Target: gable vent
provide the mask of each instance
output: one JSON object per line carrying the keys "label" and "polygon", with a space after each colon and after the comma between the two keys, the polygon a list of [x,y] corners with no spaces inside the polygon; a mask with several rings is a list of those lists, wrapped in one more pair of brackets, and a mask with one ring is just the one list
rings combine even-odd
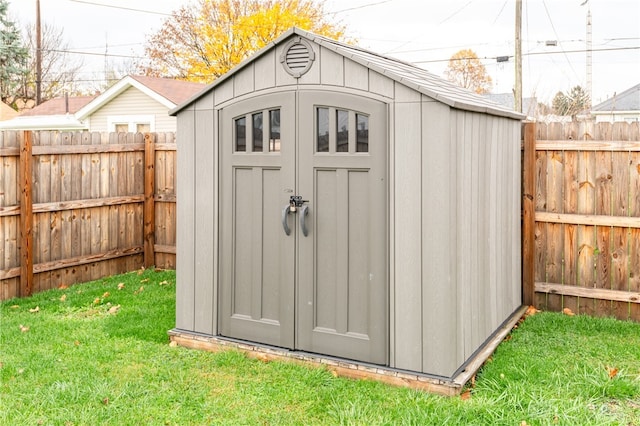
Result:
{"label": "gable vent", "polygon": [[315,54],[310,44],[305,40],[299,37],[295,37],[294,39],[290,40],[284,48],[279,60],[283,65],[286,71],[295,78],[298,78],[307,72],[310,68],[315,58]]}

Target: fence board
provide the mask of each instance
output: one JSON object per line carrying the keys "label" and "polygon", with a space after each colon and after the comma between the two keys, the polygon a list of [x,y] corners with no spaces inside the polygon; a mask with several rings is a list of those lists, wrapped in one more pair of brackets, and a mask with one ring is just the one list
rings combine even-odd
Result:
{"label": "fence board", "polygon": [[535,300],[541,308],[559,310],[566,307],[575,312],[640,321],[640,303],[637,296],[640,289],[640,146],[638,124],[618,123],[574,123],[569,125],[536,123],[536,135],[547,139],[536,141],[536,246]]}
{"label": "fence board", "polygon": [[[32,132],[31,175],[33,201],[29,203],[34,251],[31,268],[23,268],[19,252],[20,220],[25,211],[20,200],[18,188],[20,168],[19,132],[0,132],[0,245],[2,252],[0,259],[0,298],[5,299],[19,295],[21,278],[26,269],[31,269],[33,290],[38,291],[137,269],[143,265],[145,172],[144,135],[122,133]],[[159,220],[175,221],[175,156],[176,152],[175,133],[153,135],[157,141],[154,145],[156,157],[161,155],[166,165],[145,179],[162,180],[162,191],[157,189],[149,197],[154,203],[155,232],[158,244],[147,244],[147,263],[163,268],[172,268],[175,264],[175,223],[167,224]]]}

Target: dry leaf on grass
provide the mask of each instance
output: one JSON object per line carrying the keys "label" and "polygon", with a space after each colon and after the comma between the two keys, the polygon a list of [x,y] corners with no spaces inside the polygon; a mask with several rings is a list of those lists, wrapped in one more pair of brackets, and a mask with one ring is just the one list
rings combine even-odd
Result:
{"label": "dry leaf on grass", "polygon": [[30,327],[22,325],[21,323],[19,326],[21,332],[25,333],[29,331]]}
{"label": "dry leaf on grass", "polygon": [[120,305],[114,305],[116,306],[112,306],[108,311],[108,314],[116,314],[119,310],[120,309]]}
{"label": "dry leaf on grass", "polygon": [[144,283],[149,281],[149,278],[144,278],[146,279],[142,279],[140,282],[140,283]]}
{"label": "dry leaf on grass", "polygon": [[60,298],[59,300],[62,302],[64,302],[65,301],[67,297],[66,294],[63,294]]}
{"label": "dry leaf on grass", "polygon": [[611,367],[606,367],[608,374],[610,379],[612,379],[617,375],[619,371],[617,368]]}
{"label": "dry leaf on grass", "polygon": [[144,291],[144,286],[141,286],[138,290],[134,291],[134,295],[137,295],[143,291]]}
{"label": "dry leaf on grass", "polygon": [[38,313],[40,310],[39,306],[34,307],[36,308],[30,309],[29,308],[29,312],[32,313]]}
{"label": "dry leaf on grass", "polygon": [[18,309],[21,307],[18,305],[13,305],[9,308],[14,309]]}
{"label": "dry leaf on grass", "polygon": [[161,282],[160,281],[159,286],[169,285],[169,282],[166,280],[165,280]]}
{"label": "dry leaf on grass", "polygon": [[574,316],[575,314],[572,310],[568,308],[564,308],[563,310],[563,314],[570,316]]}
{"label": "dry leaf on grass", "polygon": [[530,305],[532,306],[529,306],[525,313],[525,317],[534,315],[539,312],[541,311],[536,308],[537,307]]}
{"label": "dry leaf on grass", "polygon": [[118,284],[117,287],[118,290],[122,290],[125,286],[125,284],[121,282],[121,283]]}
{"label": "dry leaf on grass", "polygon": [[461,393],[460,398],[463,400],[467,400],[471,398],[471,389],[467,389],[465,392]]}
{"label": "dry leaf on grass", "polygon": [[95,300],[94,298],[93,304],[97,304],[96,305],[101,303],[101,299],[100,298],[96,298]]}
{"label": "dry leaf on grass", "polygon": [[110,295],[110,293],[109,292],[105,292],[102,296],[103,299],[109,297]]}
{"label": "dry leaf on grass", "polygon": [[171,341],[169,344],[170,347],[177,347],[178,345],[176,341]]}
{"label": "dry leaf on grass", "polygon": [[70,286],[64,284],[60,284],[62,285],[58,286],[58,289],[66,289]]}

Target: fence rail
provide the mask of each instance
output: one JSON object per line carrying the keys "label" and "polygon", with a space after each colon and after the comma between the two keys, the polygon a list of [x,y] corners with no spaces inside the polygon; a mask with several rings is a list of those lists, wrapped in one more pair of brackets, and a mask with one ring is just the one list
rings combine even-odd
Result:
{"label": "fence rail", "polygon": [[86,281],[151,265],[162,268],[173,268],[175,264],[175,206],[176,146],[174,133],[114,133],[16,132],[0,132],[0,249],[0,299],[22,296],[63,285]]}
{"label": "fence rail", "polygon": [[525,128],[523,171],[523,286],[525,299],[544,309],[558,311],[567,308],[575,312],[598,316],[609,316],[640,321],[640,135],[638,123],[542,124],[526,123]]}

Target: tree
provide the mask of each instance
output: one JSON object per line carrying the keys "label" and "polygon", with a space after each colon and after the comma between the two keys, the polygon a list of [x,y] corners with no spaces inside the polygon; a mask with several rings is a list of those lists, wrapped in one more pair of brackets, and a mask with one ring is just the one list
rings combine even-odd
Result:
{"label": "tree", "polygon": [[[41,39],[42,59],[41,64],[42,76],[41,91],[42,101],[62,96],[66,93],[75,94],[79,93],[80,89],[79,73],[83,66],[83,60],[74,60],[68,52],[70,48],[63,35],[64,30],[45,23],[41,29]],[[36,65],[35,60],[37,44],[35,26],[26,28],[26,45],[30,53],[30,59],[28,64],[29,72],[23,82],[20,95],[23,101],[34,100],[36,88]]]}
{"label": "tree", "polygon": [[575,86],[566,94],[561,91],[554,96],[552,103],[553,108],[556,114],[561,115],[567,115],[571,116],[573,121],[576,121],[579,113],[589,109],[590,105],[590,98],[585,89],[580,86]]}
{"label": "tree", "polygon": [[183,7],[176,11],[165,21],[162,29],[147,39],[145,47],[147,61],[139,65],[140,70],[147,75],[171,77],[200,82],[210,82],[223,74],[290,28],[294,26],[336,39],[344,39],[344,27],[331,22],[324,11],[324,0],[196,0],[196,2]]}
{"label": "tree", "polygon": [[445,73],[448,79],[457,85],[471,90],[479,94],[488,93],[492,87],[492,78],[487,74],[485,66],[481,63],[474,51],[469,49],[463,49],[454,54],[450,59],[447,69]]}
{"label": "tree", "polygon": [[21,84],[24,78],[28,73],[28,66],[27,64],[29,56],[28,51],[22,44],[21,35],[14,22],[8,19],[8,2],[5,0],[0,0],[0,99],[4,102],[14,107]]}

